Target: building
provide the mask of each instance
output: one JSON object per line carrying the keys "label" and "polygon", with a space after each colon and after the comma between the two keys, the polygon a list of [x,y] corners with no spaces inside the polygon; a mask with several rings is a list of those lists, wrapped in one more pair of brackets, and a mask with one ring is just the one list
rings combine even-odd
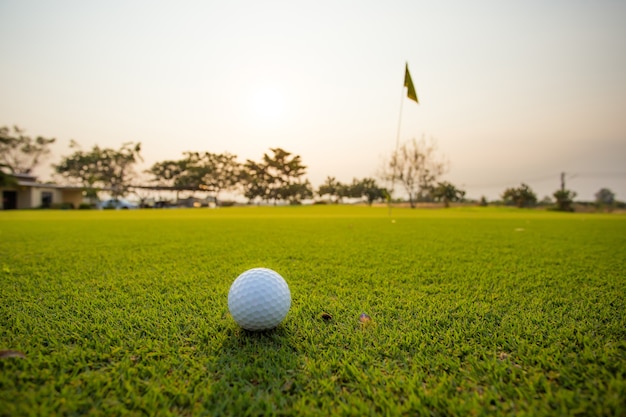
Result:
{"label": "building", "polygon": [[60,207],[69,207],[78,208],[83,201],[83,194],[82,187],[68,186],[63,186],[55,184],[47,184],[37,182],[37,178],[28,174],[12,174],[11,176],[15,179],[15,183],[10,185],[0,186],[0,192],[2,196],[0,203],[0,209],[4,210],[17,209],[43,208]]}

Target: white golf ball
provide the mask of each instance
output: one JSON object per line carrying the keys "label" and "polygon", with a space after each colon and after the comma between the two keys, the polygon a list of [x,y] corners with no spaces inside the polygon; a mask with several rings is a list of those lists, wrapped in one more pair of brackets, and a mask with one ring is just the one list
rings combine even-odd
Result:
{"label": "white golf ball", "polygon": [[231,286],[228,295],[228,307],[232,316],[239,326],[247,330],[267,330],[275,327],[284,320],[290,308],[291,302],[291,296],[289,288],[283,277],[273,270],[265,268],[255,268],[246,271],[237,277]]}

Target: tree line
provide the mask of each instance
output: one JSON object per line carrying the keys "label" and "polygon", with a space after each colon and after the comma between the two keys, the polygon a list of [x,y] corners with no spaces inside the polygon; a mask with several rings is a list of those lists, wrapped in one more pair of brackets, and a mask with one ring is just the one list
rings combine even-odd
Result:
{"label": "tree line", "polygon": [[[450,166],[437,151],[436,142],[423,139],[419,141],[414,139],[399,146],[382,165],[377,177],[392,187],[381,187],[373,177],[355,178],[349,183],[345,184],[330,176],[315,191],[306,176],[307,168],[300,155],[295,155],[279,147],[269,149],[259,161],[247,160],[241,164],[235,154],[192,151],[183,152],[181,158],[156,162],[142,173],[148,177],[143,184],[137,184],[136,163],[143,161],[141,154],[141,143],[127,142],[118,149],[96,146],[84,151],[76,141],[70,141],[71,153],[52,166],[56,176],[66,183],[82,186],[86,196],[96,202],[101,191],[107,191],[114,199],[126,196],[134,189],[144,188],[173,191],[177,194],[182,191],[210,193],[218,202],[221,193],[228,191],[241,193],[250,202],[258,201],[295,204],[317,196],[338,204],[347,199],[361,199],[371,204],[377,201],[391,201],[396,185],[402,188],[412,208],[420,201],[443,202],[445,207],[456,201],[463,201],[466,192],[449,182],[440,180]],[[0,126],[0,185],[9,185],[14,179],[13,174],[30,174],[50,153],[50,146],[55,142],[55,138],[33,137],[25,134],[24,130],[16,126],[12,128]],[[501,196],[504,203],[524,207],[531,207],[537,204],[537,197],[528,185],[522,183],[520,187],[507,188]],[[554,194],[557,210],[572,211],[575,192],[565,189],[564,182]],[[615,204],[615,196],[609,189],[602,189],[596,195],[597,201],[605,206]],[[484,197],[481,204],[488,204]]]}
{"label": "tree line", "polygon": [[145,171],[151,177],[149,181],[158,189],[177,191],[209,191],[218,201],[221,191],[239,191],[250,201],[261,200],[267,202],[285,201],[295,205],[314,196],[310,182],[305,177],[307,168],[299,155],[295,155],[281,148],[270,148],[271,153],[265,153],[260,161],[247,160],[244,164],[237,161],[237,156],[229,153],[191,152],[184,152],[181,159],[158,162]]}
{"label": "tree line", "polygon": [[[270,148],[270,152],[264,154],[260,161],[248,160],[241,164],[235,155],[228,153],[196,152],[183,152],[181,158],[156,162],[142,173],[148,177],[142,185],[137,183],[139,176],[136,170],[137,163],[141,162],[141,143],[126,142],[118,149],[96,146],[86,151],[73,139],[70,143],[71,153],[62,157],[58,163],[52,165],[56,176],[66,183],[83,187],[86,196],[96,202],[100,192],[105,191],[115,198],[124,197],[137,188],[172,191],[178,195],[180,191],[209,193],[218,200],[221,192],[230,191],[239,192],[250,201],[283,202],[298,204],[304,200],[313,198],[315,193],[309,180],[305,178],[307,168],[300,155],[295,155],[281,148]],[[56,142],[54,138],[32,137],[25,135],[23,129],[2,127],[0,131],[0,169],[3,185],[9,184],[13,174],[30,174],[50,152],[49,146]],[[385,192],[372,178],[360,180],[355,179],[351,185],[345,188],[345,196],[356,198],[366,198],[369,203],[385,197]]]}

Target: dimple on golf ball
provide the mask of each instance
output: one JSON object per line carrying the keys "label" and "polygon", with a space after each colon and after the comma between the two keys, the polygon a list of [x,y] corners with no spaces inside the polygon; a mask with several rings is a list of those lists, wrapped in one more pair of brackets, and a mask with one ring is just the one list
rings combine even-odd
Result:
{"label": "dimple on golf ball", "polygon": [[290,308],[291,302],[291,296],[289,288],[283,277],[273,270],[265,268],[254,268],[244,272],[236,278],[230,288],[228,295],[228,306],[230,313],[239,326],[247,330],[255,331],[272,329],[284,320]]}

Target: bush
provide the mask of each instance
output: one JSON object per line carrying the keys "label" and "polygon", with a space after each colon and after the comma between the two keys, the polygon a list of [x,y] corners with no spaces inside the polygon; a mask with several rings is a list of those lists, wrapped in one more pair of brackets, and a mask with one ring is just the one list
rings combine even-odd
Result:
{"label": "bush", "polygon": [[65,202],[61,203],[55,203],[50,206],[51,209],[64,210],[70,210],[74,209],[74,205],[72,203],[68,202]]}
{"label": "bush", "polygon": [[535,205],[537,201],[537,198],[535,194],[529,186],[523,183],[519,188],[510,188],[506,189],[502,195],[502,199],[506,205],[516,205],[518,208],[531,207]]}
{"label": "bush", "polygon": [[576,195],[576,193],[570,190],[561,189],[556,191],[553,195],[556,200],[556,211],[567,211],[574,212],[573,201]]}

